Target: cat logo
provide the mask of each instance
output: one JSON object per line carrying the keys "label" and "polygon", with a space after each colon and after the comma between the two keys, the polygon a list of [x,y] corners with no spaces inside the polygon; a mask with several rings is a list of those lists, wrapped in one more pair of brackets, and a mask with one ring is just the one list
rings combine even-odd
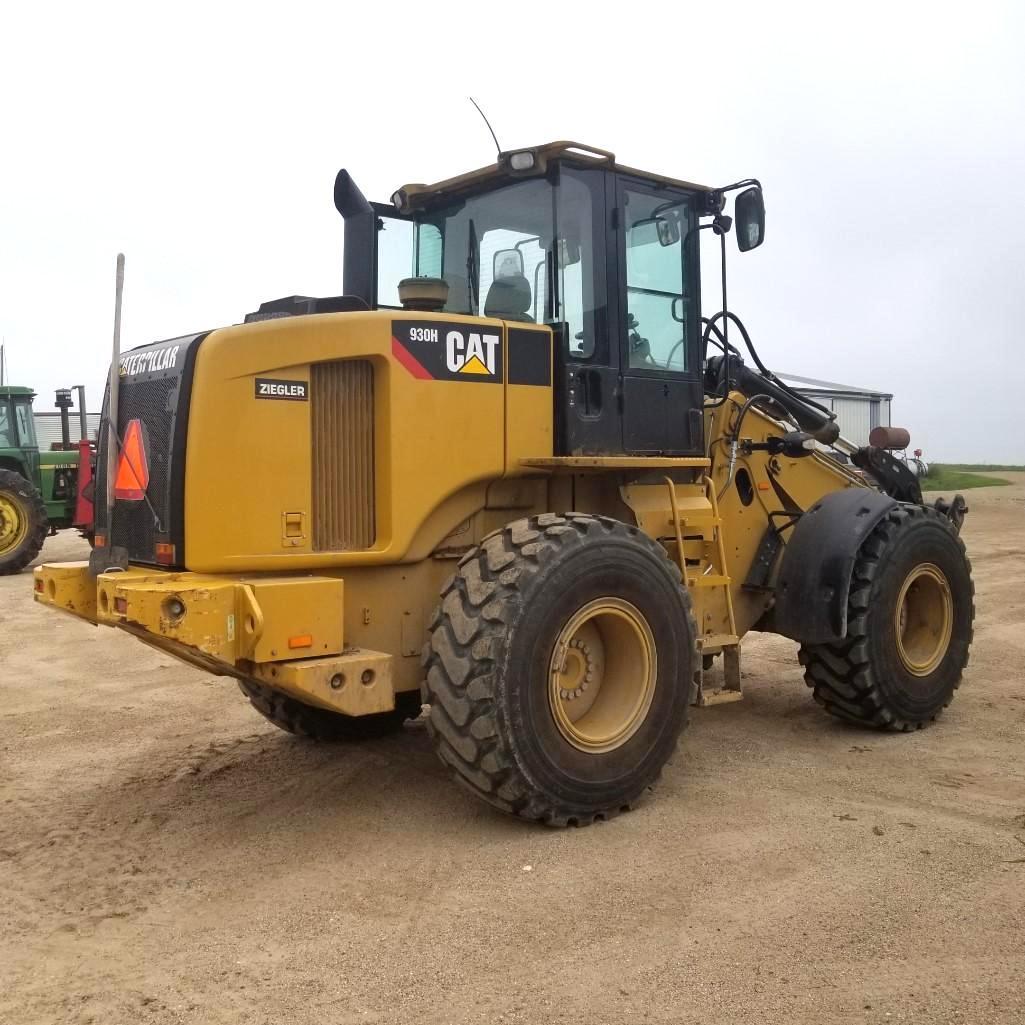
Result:
{"label": "cat logo", "polygon": [[414,321],[402,319],[392,322],[392,356],[414,379],[502,385],[504,373],[503,337],[501,333],[493,328],[441,321]]}
{"label": "cat logo", "polygon": [[461,331],[449,330],[446,336],[446,365],[449,372],[462,374],[494,377],[497,369],[496,354],[499,342],[499,334],[490,334],[470,333],[466,339]]}

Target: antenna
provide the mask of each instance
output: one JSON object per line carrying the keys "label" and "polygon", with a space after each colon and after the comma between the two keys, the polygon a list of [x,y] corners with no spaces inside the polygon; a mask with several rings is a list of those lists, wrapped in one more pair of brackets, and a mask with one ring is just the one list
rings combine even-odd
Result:
{"label": "antenna", "polygon": [[106,525],[109,533],[113,520],[113,512],[115,497],[114,490],[118,459],[118,451],[121,446],[118,430],[118,414],[121,322],[125,264],[125,257],[123,253],[118,253],[116,259],[115,302],[112,355],[108,379],[106,441],[107,445],[106,486]]}
{"label": "antenna", "polygon": [[3,386],[4,382],[4,369],[5,347],[5,338],[0,343],[0,386]]}
{"label": "antenna", "polygon": [[477,102],[472,97],[469,97],[470,101],[478,111],[483,119],[495,143],[499,155],[501,155],[502,150],[494,131],[489,121]]}

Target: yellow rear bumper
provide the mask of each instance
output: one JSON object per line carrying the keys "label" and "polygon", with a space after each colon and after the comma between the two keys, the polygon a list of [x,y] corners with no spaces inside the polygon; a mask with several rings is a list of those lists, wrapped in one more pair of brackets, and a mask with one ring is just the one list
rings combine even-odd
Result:
{"label": "yellow rear bumper", "polygon": [[313,704],[353,716],[394,709],[391,654],[345,647],[343,632],[344,581],[336,576],[226,576],[152,570],[136,567],[91,577],[86,562],[46,564],[34,570],[34,600],[96,624],[118,627],[175,656],[215,674],[253,679]]}

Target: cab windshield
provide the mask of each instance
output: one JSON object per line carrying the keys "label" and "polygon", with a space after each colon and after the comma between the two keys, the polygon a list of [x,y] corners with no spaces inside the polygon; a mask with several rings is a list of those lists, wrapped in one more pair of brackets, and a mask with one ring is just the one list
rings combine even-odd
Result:
{"label": "cab windshield", "polygon": [[586,172],[561,167],[557,184],[542,178],[524,180],[423,211],[414,221],[382,218],[378,236],[378,306],[398,306],[398,281],[410,275],[442,278],[450,285],[445,312],[540,324],[566,324],[572,353],[586,357],[594,353],[597,311],[604,311],[605,299],[594,268],[594,226],[601,221],[593,216],[597,197],[595,179]]}
{"label": "cab windshield", "polygon": [[555,234],[554,188],[543,178],[520,182],[426,213],[419,220],[416,244],[420,275],[443,278],[449,283],[448,311],[473,315],[489,315],[541,323],[550,318],[548,264]]}

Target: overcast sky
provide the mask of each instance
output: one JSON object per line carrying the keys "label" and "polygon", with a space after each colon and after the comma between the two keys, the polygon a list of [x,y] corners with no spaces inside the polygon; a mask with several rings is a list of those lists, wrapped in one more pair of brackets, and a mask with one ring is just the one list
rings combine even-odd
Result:
{"label": "overcast sky", "polygon": [[[110,351],[115,253],[128,254],[122,348],[239,320],[263,300],[291,294],[332,295],[341,292],[342,224],[331,203],[334,173],[345,165],[369,198],[384,200],[403,182],[436,180],[493,161],[492,141],[466,94],[482,103],[505,149],[566,137],[614,150],[623,163],[713,185],[756,175],[766,188],[767,238],[763,248],[742,256],[731,246],[731,307],[745,320],[770,368],[895,392],[893,416],[934,461],[1025,462],[1025,280],[1025,15],[1012,3],[891,3],[804,5],[468,5],[252,4],[7,5],[0,34],[0,321],[13,381],[38,390],[37,408],[51,408],[53,389],[84,382],[97,409]],[[718,309],[713,265],[706,270],[706,313]]]}

